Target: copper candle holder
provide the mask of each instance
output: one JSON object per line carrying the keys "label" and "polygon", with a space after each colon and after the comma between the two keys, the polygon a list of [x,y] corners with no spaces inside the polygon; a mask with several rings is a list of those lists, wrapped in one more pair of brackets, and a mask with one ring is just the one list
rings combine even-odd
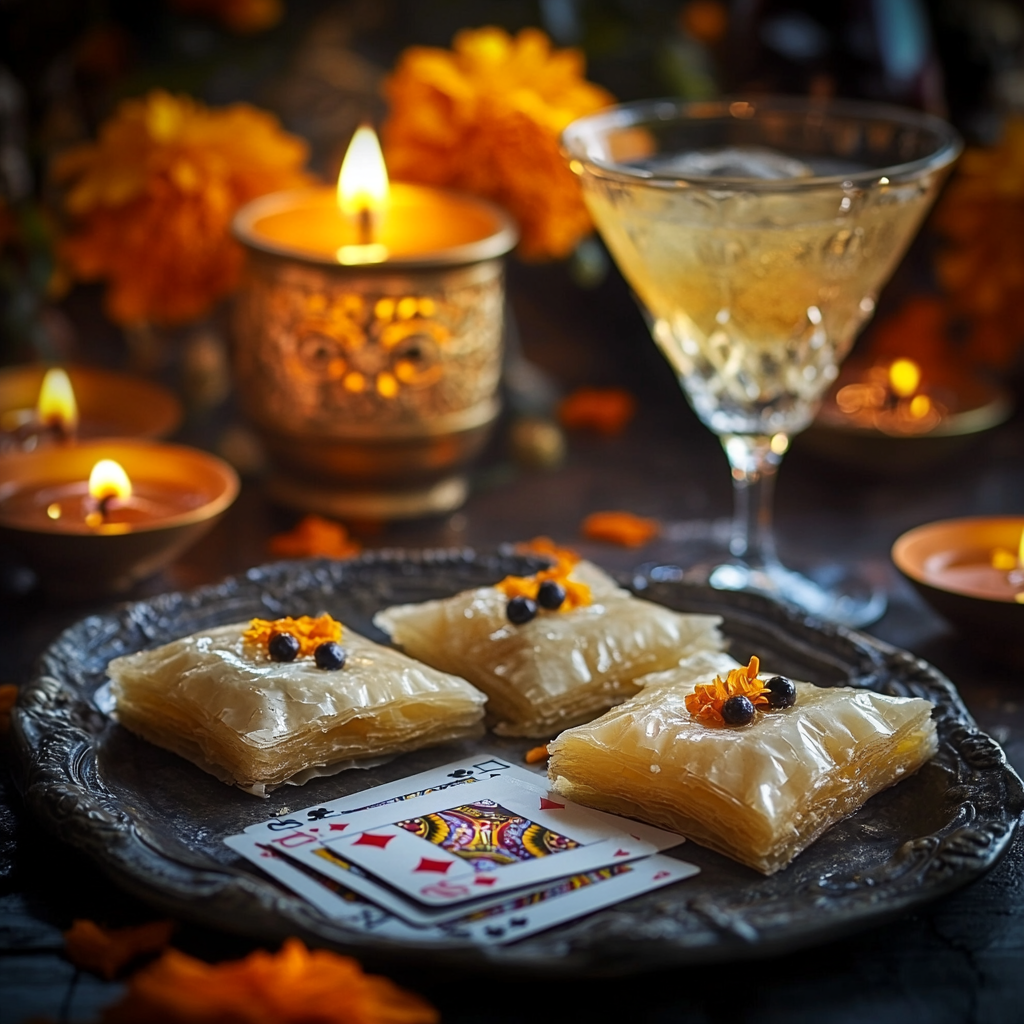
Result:
{"label": "copper candle holder", "polygon": [[236,303],[234,366],[238,393],[245,413],[263,439],[273,466],[268,486],[272,498],[295,508],[343,517],[395,519],[448,511],[461,505],[468,491],[464,468],[485,444],[500,408],[497,392],[502,364],[504,296],[503,256],[516,244],[516,230],[503,211],[476,198],[408,185],[395,185],[393,217],[420,244],[375,263],[347,265],[331,243],[332,224],[338,220],[333,189],[272,194],[250,203],[235,217],[234,232],[249,254],[247,272]]}
{"label": "copper candle holder", "polygon": [[[109,441],[48,448],[8,456],[0,468],[0,542],[14,549],[18,557],[34,571],[43,590],[56,597],[78,599],[118,594],[163,568],[204,535],[236,498],[240,481],[232,468],[214,456],[192,448],[141,441]],[[143,510],[135,522],[111,521],[96,525],[80,516],[60,515],[59,501],[51,501],[51,493],[69,496],[88,479],[95,464],[105,459],[117,461],[140,491],[156,487],[171,498],[163,509]]]}

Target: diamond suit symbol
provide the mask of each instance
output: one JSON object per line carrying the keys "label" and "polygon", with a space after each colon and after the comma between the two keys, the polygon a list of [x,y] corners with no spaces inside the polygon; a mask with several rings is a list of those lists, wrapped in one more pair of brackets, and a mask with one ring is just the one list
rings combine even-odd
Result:
{"label": "diamond suit symbol", "polygon": [[396,837],[393,835],[375,835],[368,833],[364,833],[351,845],[363,845],[384,849],[390,841]]}
{"label": "diamond suit symbol", "polygon": [[329,827],[329,831],[343,831],[348,827],[347,823],[332,823]]}
{"label": "diamond suit symbol", "polygon": [[564,809],[565,805],[542,797],[540,799],[540,810]]}
{"label": "diamond suit symbol", "polygon": [[432,872],[444,874],[451,866],[451,862],[447,861],[432,860],[424,857],[420,861],[419,865],[413,869],[416,872]]}

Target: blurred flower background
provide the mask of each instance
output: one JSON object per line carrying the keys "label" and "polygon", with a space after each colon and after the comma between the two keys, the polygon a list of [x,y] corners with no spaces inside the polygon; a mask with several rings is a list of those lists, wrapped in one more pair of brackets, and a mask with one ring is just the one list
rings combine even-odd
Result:
{"label": "blurred flower background", "polygon": [[1012,0],[893,0],[885,4],[765,0],[157,0],[143,5],[126,0],[11,0],[0,6],[0,360],[72,358],[84,323],[106,336],[111,357],[139,330],[205,322],[237,283],[241,262],[228,228],[235,209],[254,195],[315,178],[332,179],[355,125],[368,118],[380,128],[393,177],[473,191],[505,206],[520,224],[522,260],[557,260],[568,286],[593,287],[611,270],[557,147],[559,133],[570,120],[615,101],[661,94],[700,99],[745,90],[852,96],[902,103],[951,117],[972,144],[936,213],[878,313],[882,322],[906,300],[926,296],[940,316],[905,316],[903,323],[937,333],[955,357],[1011,377],[1020,371],[1024,323],[1018,296],[1024,276],[1024,9]]}

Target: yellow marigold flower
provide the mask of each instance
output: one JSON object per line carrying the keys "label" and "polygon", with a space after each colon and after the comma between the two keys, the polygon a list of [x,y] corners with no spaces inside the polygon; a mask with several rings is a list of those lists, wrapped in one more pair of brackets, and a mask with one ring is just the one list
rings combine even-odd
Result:
{"label": "yellow marigold flower", "polygon": [[385,87],[392,108],[383,129],[384,149],[390,171],[396,178],[465,190],[490,199],[505,207],[518,221],[521,233],[520,254],[532,259],[566,256],[592,227],[577,184],[559,152],[559,133],[574,119],[609,105],[614,98],[605,90],[585,80],[583,54],[573,49],[554,50],[547,36],[538,29],[524,29],[514,37],[496,26],[458,32],[451,50],[413,46],[405,51]]}
{"label": "yellow marigold flower", "polygon": [[991,149],[967,149],[935,214],[935,225],[949,243],[937,256],[936,267],[941,282],[957,309],[972,319],[971,354],[982,361],[997,365],[1008,366],[1024,340],[1024,304],[1019,300],[1024,288],[1024,116],[1009,117],[1001,143]]}
{"label": "yellow marigold flower", "polygon": [[213,110],[191,99],[157,90],[143,98],[125,101],[102,127],[98,140],[72,149],[58,157],[52,170],[56,179],[67,184],[66,206],[73,228],[58,250],[74,276],[82,280],[106,280],[108,313],[119,323],[180,323],[200,316],[237,285],[244,255],[229,233],[230,221],[240,205],[264,193],[305,183],[306,143],[282,130],[274,116],[243,103]]}

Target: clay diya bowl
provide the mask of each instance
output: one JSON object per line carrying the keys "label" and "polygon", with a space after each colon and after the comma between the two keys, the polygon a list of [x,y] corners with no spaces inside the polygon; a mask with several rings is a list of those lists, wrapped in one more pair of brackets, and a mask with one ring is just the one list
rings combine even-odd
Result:
{"label": "clay diya bowl", "polygon": [[[78,435],[80,441],[108,437],[164,438],[174,433],[183,419],[181,403],[170,390],[143,378],[89,367],[67,366],[66,370],[71,382],[78,408],[80,421]],[[0,417],[10,412],[35,408],[47,367],[34,364],[0,369]]]}
{"label": "clay diya bowl", "polygon": [[[0,470],[0,543],[12,549],[15,559],[33,570],[43,591],[58,598],[75,600],[120,594],[167,565],[203,536],[234,501],[240,483],[234,469],[213,455],[187,447],[143,441],[107,441],[44,449],[7,456]],[[83,521],[49,520],[44,512],[31,517],[14,511],[16,496],[48,487],[87,481],[93,465],[102,458],[117,461],[141,491],[149,482],[182,496],[181,507],[129,526],[113,523],[90,529]]]}
{"label": "clay diya bowl", "polygon": [[991,568],[992,553],[997,549],[1017,552],[1024,529],[1024,517],[973,517],[933,522],[908,531],[897,539],[891,552],[894,563],[930,606],[956,627],[966,639],[984,653],[1017,667],[1024,667],[1024,604],[1013,599],[1013,587],[1004,582],[1008,574]]}

